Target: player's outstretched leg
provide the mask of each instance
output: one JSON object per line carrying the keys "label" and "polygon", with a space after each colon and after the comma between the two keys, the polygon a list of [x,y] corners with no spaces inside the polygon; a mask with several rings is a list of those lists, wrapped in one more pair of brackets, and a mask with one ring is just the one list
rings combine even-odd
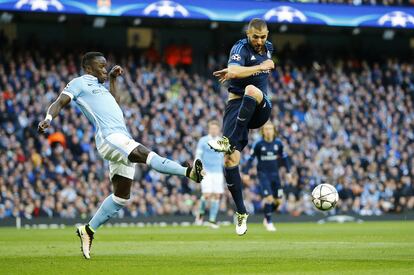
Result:
{"label": "player's outstretched leg", "polygon": [[201,160],[195,159],[192,166],[186,167],[182,166],[176,162],[160,156],[156,152],[150,151],[144,146],[140,144],[129,154],[128,158],[130,162],[137,163],[146,163],[150,167],[155,170],[161,173],[168,174],[172,175],[185,176],[199,184],[202,180],[204,175],[203,166]]}

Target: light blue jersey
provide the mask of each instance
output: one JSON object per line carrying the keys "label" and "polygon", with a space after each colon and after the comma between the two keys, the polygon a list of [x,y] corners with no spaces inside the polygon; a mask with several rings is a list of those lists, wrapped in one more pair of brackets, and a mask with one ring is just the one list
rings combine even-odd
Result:
{"label": "light blue jersey", "polygon": [[196,154],[196,158],[198,158],[202,161],[204,170],[208,173],[223,173],[224,156],[223,153],[219,153],[214,151],[214,150],[209,147],[208,142],[209,140],[214,139],[209,135],[202,137],[199,141],[197,145]]}
{"label": "light blue jersey", "polygon": [[71,98],[79,107],[91,123],[95,126],[96,132],[95,138],[97,147],[99,147],[102,143],[104,138],[114,133],[122,133],[131,138],[126,126],[123,113],[115,99],[104,85],[98,82],[98,78],[87,74],[82,76],[75,78],[67,84],[62,93],[71,97]]}

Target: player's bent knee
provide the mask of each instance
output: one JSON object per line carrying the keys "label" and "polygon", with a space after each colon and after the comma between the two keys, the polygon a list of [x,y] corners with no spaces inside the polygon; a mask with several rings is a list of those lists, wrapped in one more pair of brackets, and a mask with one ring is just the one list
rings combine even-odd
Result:
{"label": "player's bent knee", "polygon": [[245,95],[247,95],[256,99],[256,101],[260,103],[261,102],[263,98],[263,94],[260,89],[253,85],[247,85],[245,89]]}
{"label": "player's bent knee", "polygon": [[133,162],[134,163],[146,163],[148,156],[151,151],[144,146],[144,145],[141,144],[137,146],[128,156],[129,161]]}

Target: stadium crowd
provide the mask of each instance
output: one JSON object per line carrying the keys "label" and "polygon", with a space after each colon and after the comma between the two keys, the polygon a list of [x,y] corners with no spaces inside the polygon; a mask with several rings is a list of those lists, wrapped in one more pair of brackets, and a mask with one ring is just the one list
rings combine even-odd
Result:
{"label": "stadium crowd", "polygon": [[[379,215],[385,212],[400,212],[414,207],[414,113],[413,109],[414,91],[413,65],[391,59],[382,64],[349,59],[337,61],[305,65],[281,64],[271,77],[271,98],[274,105],[272,118],[284,143],[292,165],[293,179],[291,183],[284,182],[286,199],[279,211],[293,215],[311,215],[315,213],[308,194],[317,183],[328,182],[337,186],[341,200],[335,211],[365,215]],[[47,52],[3,49],[4,54],[0,55],[0,219],[18,216],[29,218],[40,217],[86,218],[95,212],[101,200],[111,192],[107,164],[98,156],[94,143],[94,129],[78,109],[73,106],[67,108],[55,119],[46,136],[36,133],[37,123],[44,118],[46,108],[71,79],[82,73],[79,66],[81,52],[73,51],[69,54],[56,50]],[[226,88],[209,76],[202,76],[149,61],[145,54],[136,55],[131,53],[121,56],[107,55],[110,64],[119,64],[125,68],[124,77],[119,79],[122,107],[128,127],[136,140],[161,154],[184,163],[192,159],[197,140],[206,133],[208,120],[214,118],[221,120],[227,96]],[[136,172],[136,180],[128,207],[121,212],[120,216],[185,215],[194,214],[200,187],[184,178],[165,176],[138,165]],[[250,212],[259,212],[262,208],[256,180],[256,171],[253,167],[243,177],[246,204]],[[226,57],[210,56],[207,60],[210,72],[225,65]],[[221,202],[221,211],[231,215],[233,207],[227,194]],[[241,153],[245,161],[249,156],[249,148]],[[251,139],[259,138],[258,131],[253,132]]]}

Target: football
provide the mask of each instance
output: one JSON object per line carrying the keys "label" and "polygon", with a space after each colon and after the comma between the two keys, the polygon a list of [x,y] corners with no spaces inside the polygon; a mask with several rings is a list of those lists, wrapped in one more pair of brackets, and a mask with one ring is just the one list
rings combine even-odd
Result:
{"label": "football", "polygon": [[312,201],[316,208],[320,210],[325,211],[330,210],[335,207],[339,199],[338,193],[334,186],[324,183],[326,184],[322,184],[318,185],[313,189],[312,194]]}

